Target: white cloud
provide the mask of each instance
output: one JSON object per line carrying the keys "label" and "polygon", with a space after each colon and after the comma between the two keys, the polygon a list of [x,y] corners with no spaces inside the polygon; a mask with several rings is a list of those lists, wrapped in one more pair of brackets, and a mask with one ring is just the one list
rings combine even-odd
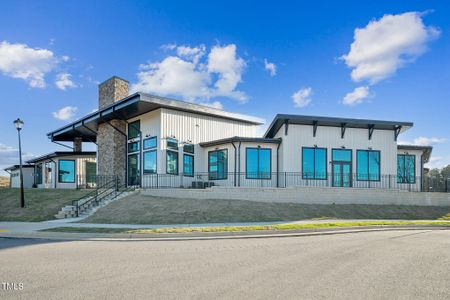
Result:
{"label": "white cloud", "polygon": [[210,52],[208,56],[208,63],[207,68],[209,73],[216,73],[219,75],[219,79],[215,83],[215,89],[213,93],[214,96],[222,96],[232,98],[242,102],[247,101],[247,96],[243,92],[234,90],[239,82],[240,84],[243,71],[246,65],[245,61],[241,58],[237,57],[236,50],[236,45],[232,44],[225,46],[215,46]]}
{"label": "white cloud", "polygon": [[293,100],[295,108],[296,107],[302,108],[308,106],[312,101],[311,97],[312,95],[312,88],[310,87],[306,88],[302,88],[293,94],[291,97]]}
{"label": "white cloud", "polygon": [[[4,168],[17,164],[19,163],[18,149],[4,144],[0,143],[0,174],[9,175],[5,172],[2,172]],[[32,154],[27,152],[22,152],[22,158],[24,163],[28,160],[36,156]]]}
{"label": "white cloud", "polygon": [[358,87],[356,88],[351,92],[347,94],[346,95],[343,99],[342,103],[346,105],[354,105],[361,104],[366,98],[370,97],[369,87],[367,86],[361,86],[363,87]]}
{"label": "white cloud", "polygon": [[367,80],[372,84],[384,79],[394,74],[400,68],[406,64],[412,62],[426,51],[428,42],[439,35],[439,30],[431,26],[425,26],[422,20],[422,14],[417,12],[408,12],[403,14],[393,15],[384,15],[381,19],[371,21],[365,28],[357,28],[354,33],[354,39],[349,53],[341,57],[352,70],[351,75],[352,79],[357,82]]}
{"label": "white cloud", "polygon": [[433,155],[430,157],[430,161],[424,166],[430,169],[441,169],[449,165],[450,165],[450,157],[444,158],[446,157],[434,156]]}
{"label": "white cloud", "polygon": [[[159,62],[141,65],[138,75],[138,82],[131,85],[131,92],[139,91],[158,94],[165,96],[179,96],[188,101],[197,102],[210,103],[209,99],[216,97],[228,97],[243,102],[247,100],[247,96],[243,92],[236,90],[237,85],[241,82],[242,73],[245,67],[245,61],[236,55],[236,45],[232,44],[224,46],[214,46],[206,57],[206,46],[200,45],[195,47],[185,46],[177,46],[173,44],[162,46],[167,50],[176,50],[176,55],[169,56]],[[218,102],[214,105],[219,106]]]}
{"label": "white cloud", "polygon": [[265,70],[269,72],[272,77],[276,75],[277,73],[277,66],[273,63],[270,62],[266,59],[264,59]]}
{"label": "white cloud", "polygon": [[57,119],[65,121],[73,118],[75,114],[78,109],[77,107],[70,106],[66,106],[57,111],[52,113],[53,117],[54,117]]}
{"label": "white cloud", "polygon": [[447,139],[446,138],[430,137],[425,137],[421,136],[421,137],[416,138],[412,141],[402,141],[397,143],[401,144],[410,145],[424,146],[428,146],[436,144],[444,143]]}
{"label": "white cloud", "polygon": [[162,95],[173,95],[182,97],[192,101],[198,98],[209,98],[209,85],[211,80],[209,74],[205,71],[199,70],[193,62],[186,61],[176,56],[169,56],[160,62],[141,66],[141,70],[138,74],[138,83],[131,85],[131,90],[136,91],[155,93]]}
{"label": "white cloud", "polygon": [[183,45],[177,47],[177,55],[181,58],[183,58],[193,62],[196,64],[199,62],[200,58],[204,56],[205,54],[206,49],[205,45],[200,45],[196,47],[192,47]]}
{"label": "white cloud", "polygon": [[12,44],[6,41],[2,41],[0,44],[0,70],[3,74],[11,77],[25,80],[31,88],[43,88],[46,86],[45,79],[45,75],[54,69],[58,62],[58,60],[52,51],[45,49],[31,48],[24,44]]}
{"label": "white cloud", "polygon": [[170,44],[165,44],[161,45],[161,49],[166,50],[172,50],[176,49],[177,45],[174,43],[168,43]]}
{"label": "white cloud", "polygon": [[213,101],[215,102],[200,102],[199,104],[213,108],[222,110],[223,108],[223,107],[222,103],[218,101]]}
{"label": "white cloud", "polygon": [[58,74],[55,81],[55,85],[56,85],[58,89],[65,90],[68,88],[74,88],[78,86],[71,80],[71,77],[72,75],[68,73],[61,73],[59,74]]}

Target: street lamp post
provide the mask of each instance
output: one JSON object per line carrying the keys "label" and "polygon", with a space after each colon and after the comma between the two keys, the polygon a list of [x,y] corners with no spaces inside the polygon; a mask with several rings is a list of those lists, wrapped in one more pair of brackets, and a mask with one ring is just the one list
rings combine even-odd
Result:
{"label": "street lamp post", "polygon": [[23,177],[22,161],[21,142],[21,137],[20,132],[24,124],[24,122],[19,118],[13,122],[18,132],[19,150],[19,156],[20,176],[20,191],[21,203],[21,207],[24,208],[25,206],[24,192]]}

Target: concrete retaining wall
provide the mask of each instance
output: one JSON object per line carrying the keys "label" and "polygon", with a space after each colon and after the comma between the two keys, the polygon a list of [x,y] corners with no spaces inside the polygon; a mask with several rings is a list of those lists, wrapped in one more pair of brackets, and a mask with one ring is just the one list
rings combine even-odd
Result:
{"label": "concrete retaining wall", "polygon": [[435,193],[413,192],[394,190],[370,189],[329,188],[309,187],[275,188],[215,187],[203,190],[185,189],[152,189],[142,190],[142,195],[190,199],[215,199],[238,200],[246,200],[260,202],[268,202],[316,204],[354,204],[401,205],[436,206],[450,206],[450,193]]}

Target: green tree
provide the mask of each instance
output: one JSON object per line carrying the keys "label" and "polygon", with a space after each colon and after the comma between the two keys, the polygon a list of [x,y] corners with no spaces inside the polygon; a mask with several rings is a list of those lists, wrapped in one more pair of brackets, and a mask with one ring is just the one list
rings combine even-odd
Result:
{"label": "green tree", "polygon": [[450,178],[450,165],[448,165],[442,169],[441,172],[441,176],[444,178]]}

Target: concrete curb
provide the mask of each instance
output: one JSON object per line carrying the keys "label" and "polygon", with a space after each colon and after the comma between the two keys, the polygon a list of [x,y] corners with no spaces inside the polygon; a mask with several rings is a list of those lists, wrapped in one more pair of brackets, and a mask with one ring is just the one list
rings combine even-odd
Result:
{"label": "concrete curb", "polygon": [[318,236],[357,233],[385,231],[431,230],[450,230],[449,226],[423,225],[377,225],[375,226],[362,226],[352,227],[330,228],[293,230],[273,231],[275,230],[267,231],[225,232],[197,233],[160,233],[138,234],[131,234],[117,233],[113,234],[101,233],[72,233],[50,232],[10,233],[0,233],[0,238],[19,238],[34,239],[57,240],[73,241],[77,240],[92,241],[170,241],[197,240],[234,239],[278,238],[287,237]]}

